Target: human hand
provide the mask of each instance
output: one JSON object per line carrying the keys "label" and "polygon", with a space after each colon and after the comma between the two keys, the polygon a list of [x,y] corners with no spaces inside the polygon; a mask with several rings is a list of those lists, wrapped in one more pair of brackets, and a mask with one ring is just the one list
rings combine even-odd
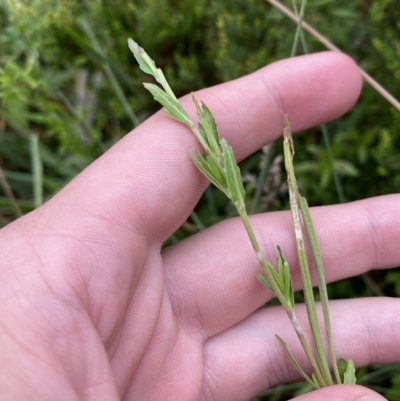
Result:
{"label": "human hand", "polygon": [[[241,222],[237,218],[225,221],[163,250],[160,246],[187,218],[208,183],[190,160],[187,150],[200,147],[188,129],[159,112],[123,139],[84,171],[41,208],[9,225],[0,232],[1,263],[0,268],[0,392],[2,400],[247,400],[268,387],[300,378],[274,336],[278,333],[286,340],[302,366],[308,366],[286,315],[281,307],[259,308],[273,296],[257,280],[256,273],[261,271]],[[337,53],[324,53],[278,62],[244,78],[198,92],[195,96],[207,104],[215,115],[222,137],[227,137],[239,160],[281,135],[284,114],[289,114],[293,132],[334,119],[352,107],[359,93],[361,81],[357,68],[349,58]],[[398,229],[400,224],[399,195],[393,195],[337,206],[314,208],[312,212],[325,262],[327,281],[339,280],[376,268],[388,268],[400,265]],[[398,299],[374,298],[331,302],[331,315],[337,355],[353,359],[357,365],[400,362],[400,316]],[[252,221],[266,258],[275,261],[277,244],[293,244],[283,250],[294,271],[294,285],[299,288],[300,282],[289,212],[279,212],[252,216]],[[302,401],[331,400],[383,399],[367,389],[357,386],[334,386],[297,398]],[[182,103],[195,115],[190,98],[186,96]],[[300,320],[306,321],[305,310],[300,306],[297,311]]]}

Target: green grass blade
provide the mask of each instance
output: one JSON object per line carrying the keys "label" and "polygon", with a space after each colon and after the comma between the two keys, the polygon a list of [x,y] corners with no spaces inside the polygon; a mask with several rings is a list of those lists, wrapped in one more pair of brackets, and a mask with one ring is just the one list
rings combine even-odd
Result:
{"label": "green grass blade", "polygon": [[342,358],[339,361],[338,369],[338,373],[340,376],[341,382],[344,384],[356,384],[355,367],[353,361],[349,359],[350,360],[346,360]]}
{"label": "green grass blade", "polygon": [[37,134],[31,134],[30,139],[30,145],[31,161],[33,180],[33,185],[34,203],[35,207],[40,207],[43,203],[43,166],[40,154],[39,147],[39,139]]}
{"label": "green grass blade", "polygon": [[310,384],[311,384],[314,389],[318,388],[314,382],[312,380],[303,370],[289,349],[287,345],[283,340],[282,338],[277,335],[276,336],[276,337],[291,360],[293,364],[306,381]]}
{"label": "green grass blade", "polygon": [[[340,203],[344,203],[345,201],[343,190],[337,170],[334,163],[334,160],[330,143],[328,130],[326,125],[321,125],[321,129],[323,138],[327,152],[330,168],[333,176],[336,189]],[[307,45],[302,27],[305,12],[306,0],[302,0],[301,8],[299,13],[298,13],[296,4],[296,0],[293,0],[294,9],[297,20],[297,25],[296,32],[291,54],[292,58],[295,54],[297,49],[299,36],[301,37],[302,46],[304,54],[308,54],[308,50]]]}
{"label": "green grass blade", "polygon": [[207,161],[205,157],[198,152],[197,151],[197,155],[198,159],[197,159],[195,154],[191,151],[190,156],[193,162],[196,166],[207,179],[229,197],[228,193],[226,191],[226,186],[225,182],[221,181],[219,176],[216,175],[211,171],[210,166]]}
{"label": "green grass blade", "polygon": [[329,163],[332,173],[336,189],[340,203],[344,203],[346,202],[344,194],[342,185],[336,168],[335,165],[329,138],[329,134],[328,129],[326,125],[321,125],[321,127],[323,138],[327,152],[328,156]]}
{"label": "green grass blade", "polygon": [[13,192],[5,176],[2,168],[0,166],[0,183],[6,196],[7,196],[13,209],[15,214],[18,218],[22,216],[22,212],[17,202]]}
{"label": "green grass blade", "polygon": [[244,204],[244,200],[245,192],[242,181],[239,167],[238,167],[231,147],[225,139],[221,140],[223,162],[224,164],[224,169],[226,172],[226,179],[230,197],[235,206]]}
{"label": "green grass blade", "polygon": [[190,215],[191,218],[197,229],[200,231],[204,230],[206,228],[204,224],[200,218],[194,210],[193,210]]}
{"label": "green grass blade", "polygon": [[218,216],[219,213],[218,210],[214,196],[212,187],[209,185],[206,190],[205,193],[206,198],[208,206],[210,213],[211,216]]}
{"label": "green grass blade", "polygon": [[143,84],[147,90],[153,95],[154,99],[160,103],[164,107],[167,114],[174,119],[185,124],[189,126],[191,125],[191,121],[187,113],[176,99],[172,97],[163,90],[158,86],[154,84],[148,83]]}
{"label": "green grass blade", "polygon": [[305,198],[300,196],[299,199],[301,212],[306,229],[317,274],[318,285],[323,311],[323,313],[328,342],[331,358],[331,362],[337,383],[340,384],[341,382],[336,360],[333,343],[329,309],[329,303],[324,269],[321,254],[318,243],[317,238],[309,209],[308,204]]}
{"label": "green grass blade", "polygon": [[140,68],[144,73],[155,76],[157,71],[157,69],[155,63],[147,54],[136,42],[129,38],[128,41],[128,45],[134,56],[139,65]]}
{"label": "green grass blade", "polygon": [[311,330],[318,361],[324,381],[329,385],[333,384],[322,341],[322,337],[320,332],[318,319],[316,311],[315,302],[311,280],[306,253],[301,221],[299,205],[299,195],[292,160],[294,152],[288,117],[285,115],[285,121],[286,127],[284,130],[284,154],[285,166],[288,176],[288,180],[290,203],[295,234],[297,251],[303,285],[306,306]]}
{"label": "green grass blade", "polygon": [[[135,113],[131,107],[110,66],[104,61],[101,64],[120,102],[126,113],[130,119],[134,127],[138,126],[140,122]],[[81,24],[83,28],[90,40],[94,49],[104,57],[104,53],[96,38],[94,33],[90,27],[89,23],[85,19],[81,19]]]}
{"label": "green grass blade", "polygon": [[[293,57],[296,55],[299,39],[301,39],[303,47],[303,48],[306,47],[305,39],[303,33],[302,28],[302,24],[305,12],[306,4],[306,0],[302,0],[301,6],[300,9],[300,13],[298,13],[297,8],[296,2],[297,1],[293,0],[293,4],[295,13],[298,17],[298,21],[297,25],[291,53],[291,57]],[[307,53],[306,50],[305,53]]]}
{"label": "green grass blade", "polygon": [[266,153],[260,156],[264,159],[263,160],[261,170],[257,180],[256,188],[251,207],[250,212],[252,214],[256,213],[257,210],[260,203],[263,187],[271,162],[273,151],[274,145],[274,141],[268,145]]}
{"label": "green grass blade", "polygon": [[167,81],[161,69],[156,67],[155,63],[145,51],[136,42],[129,38],[128,41],[128,45],[130,49],[133,53],[142,71],[148,74],[153,76],[158,83],[162,86],[165,91],[169,96],[177,101],[177,99],[175,95]]}

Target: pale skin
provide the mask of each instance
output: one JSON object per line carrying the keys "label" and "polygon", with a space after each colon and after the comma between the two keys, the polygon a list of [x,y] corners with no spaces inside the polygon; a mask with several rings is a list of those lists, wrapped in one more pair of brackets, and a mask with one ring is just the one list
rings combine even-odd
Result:
{"label": "pale skin", "polygon": [[[260,308],[272,295],[255,277],[261,270],[240,220],[231,218],[162,251],[161,244],[185,221],[208,184],[189,158],[188,149],[200,147],[189,130],[160,111],[120,141],[42,207],[8,226],[0,232],[0,395],[2,400],[108,400],[249,400],[268,387],[301,379],[274,336],[281,335],[306,371],[310,370],[285,312],[280,307]],[[284,113],[289,115],[293,132],[333,120],[351,108],[359,96],[362,82],[356,66],[348,57],[337,53],[323,53],[278,62],[238,80],[198,92],[195,96],[207,104],[215,116],[222,136],[230,142],[239,161],[282,134]],[[311,209],[325,264],[327,281],[335,281],[375,269],[399,267],[400,195],[392,195],[346,204]],[[331,302],[331,318],[337,357],[352,358],[357,365],[400,363],[400,299],[375,298]],[[276,246],[280,244],[293,270],[297,289],[300,285],[289,211],[252,216],[251,220],[266,258],[275,262],[277,254]],[[381,396],[361,386],[334,386],[299,397],[298,401],[329,400],[382,400]],[[195,116],[190,97],[185,97],[182,104]],[[300,322],[305,323],[304,307],[296,309]]]}

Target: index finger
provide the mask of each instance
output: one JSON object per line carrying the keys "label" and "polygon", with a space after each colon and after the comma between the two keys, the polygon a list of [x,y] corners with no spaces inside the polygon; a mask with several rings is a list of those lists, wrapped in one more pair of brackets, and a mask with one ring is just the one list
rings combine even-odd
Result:
{"label": "index finger", "polygon": [[[187,127],[167,117],[163,112],[159,112],[133,131],[88,168],[63,191],[66,215],[74,215],[74,220],[63,224],[74,224],[85,219],[89,210],[91,215],[103,216],[106,211],[108,224],[139,232],[150,242],[161,242],[170,236],[185,220],[193,208],[207,185],[207,181],[197,170],[188,156],[189,147],[199,148],[199,144]],[[340,53],[326,52],[277,62],[245,77],[198,92],[195,97],[207,104],[215,116],[221,136],[230,141],[238,160],[242,159],[281,134],[284,113],[290,116],[293,131],[298,131],[334,119],[348,110],[355,102],[360,92],[361,80],[357,67],[351,59]],[[193,118],[196,112],[188,95],[181,100],[185,108]]]}

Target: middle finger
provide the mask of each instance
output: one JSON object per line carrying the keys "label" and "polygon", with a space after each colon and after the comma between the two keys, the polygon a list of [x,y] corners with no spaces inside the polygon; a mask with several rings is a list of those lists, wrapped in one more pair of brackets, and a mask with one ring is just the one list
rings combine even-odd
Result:
{"label": "middle finger", "polygon": [[[239,322],[275,295],[258,281],[256,274],[262,271],[240,219],[233,218],[209,228],[175,245],[165,249],[162,256],[166,267],[165,278],[172,304],[179,318],[191,325],[196,324],[204,331],[205,338],[214,335]],[[328,282],[346,278],[363,273],[373,268],[390,268],[400,265],[400,253],[395,239],[400,225],[400,216],[399,209],[400,195],[389,195],[346,204],[314,208],[311,211],[324,262],[326,278]],[[265,258],[276,265],[277,245],[281,247],[290,266],[295,289],[301,289],[301,282],[290,212],[284,211],[251,216],[251,221]]]}

